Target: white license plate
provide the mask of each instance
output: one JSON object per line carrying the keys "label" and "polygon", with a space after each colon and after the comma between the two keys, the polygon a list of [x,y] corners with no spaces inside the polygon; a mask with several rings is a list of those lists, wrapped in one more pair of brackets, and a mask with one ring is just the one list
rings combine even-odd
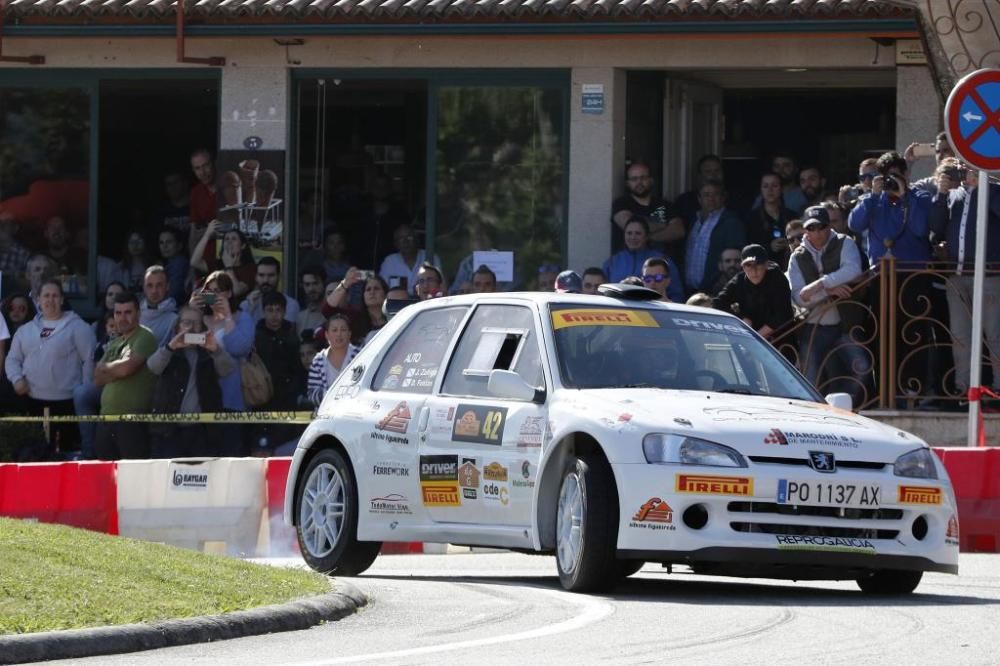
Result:
{"label": "white license plate", "polygon": [[777,504],[812,505],[846,507],[863,507],[878,508],[881,502],[881,487],[877,484],[859,484],[828,482],[783,480],[778,480],[777,495]]}

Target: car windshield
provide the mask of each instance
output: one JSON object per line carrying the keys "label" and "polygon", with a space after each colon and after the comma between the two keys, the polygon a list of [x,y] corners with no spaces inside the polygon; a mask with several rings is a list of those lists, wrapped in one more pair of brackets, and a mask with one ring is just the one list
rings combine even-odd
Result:
{"label": "car windshield", "polygon": [[552,306],[550,312],[562,383],[566,387],[579,389],[644,387],[760,395],[815,401],[820,397],[772,347],[758,338],[742,323],[723,315],[623,307],[585,307],[566,305]]}

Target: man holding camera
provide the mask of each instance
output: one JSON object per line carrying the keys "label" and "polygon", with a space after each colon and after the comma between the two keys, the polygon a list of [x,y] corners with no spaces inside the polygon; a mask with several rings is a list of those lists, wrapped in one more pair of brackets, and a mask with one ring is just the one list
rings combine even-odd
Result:
{"label": "man holding camera", "polygon": [[873,178],[871,192],[860,197],[857,205],[851,212],[849,218],[849,228],[856,233],[868,232],[868,257],[874,265],[888,253],[900,262],[915,262],[923,269],[931,258],[929,240],[928,217],[931,205],[931,197],[925,192],[912,187],[907,180],[908,170],[906,160],[896,152],[887,152],[876,161],[879,175]]}
{"label": "man holding camera", "polygon": [[[944,160],[955,157],[954,151],[948,140],[946,132],[939,132],[933,144],[921,143],[911,143],[902,154],[910,167],[921,158],[935,157],[936,165],[941,165]],[[938,178],[936,173],[912,183],[914,187],[927,192],[932,196],[937,193]]]}
{"label": "man holding camera", "polygon": [[[896,271],[911,271],[912,275],[899,274],[896,281],[898,291],[893,307],[898,307],[895,335],[898,377],[893,378],[897,386],[903,386],[911,398],[920,393],[934,393],[943,374],[937,367],[939,357],[935,345],[936,327],[931,326],[931,319],[917,314],[926,312],[929,298],[932,307],[944,307],[938,301],[931,276],[923,272],[932,258],[929,237],[929,217],[932,196],[908,183],[908,162],[894,150],[879,157],[876,166],[879,175],[873,179],[871,193],[861,196],[849,216],[849,228],[857,234],[867,232],[868,257],[873,267],[877,267],[884,256],[896,258]],[[914,353],[914,344],[926,347],[925,353]],[[920,405],[927,409],[933,406],[929,401]]]}
{"label": "man holding camera", "polygon": [[[952,347],[956,386],[963,394],[968,390],[970,381],[970,363],[969,344],[973,334],[971,321],[974,266],[977,242],[977,200],[980,188],[974,174],[967,173],[962,164],[952,157],[942,160],[935,172],[937,190],[930,216],[930,227],[937,241],[941,243],[948,262],[947,297],[953,343]],[[983,326],[992,366],[994,391],[1000,391],[1000,274],[995,272],[1000,266],[1000,184],[990,183],[988,187],[989,202],[986,247],[987,274],[984,279],[983,296],[984,311]]]}

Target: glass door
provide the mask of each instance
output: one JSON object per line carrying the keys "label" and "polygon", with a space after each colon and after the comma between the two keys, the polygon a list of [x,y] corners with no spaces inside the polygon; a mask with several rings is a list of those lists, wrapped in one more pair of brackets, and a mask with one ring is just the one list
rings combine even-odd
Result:
{"label": "glass door", "polygon": [[664,169],[664,192],[674,197],[696,186],[692,180],[698,159],[707,154],[720,154],[723,132],[723,90],[709,83],[668,78],[664,90],[664,143],[663,147]]}
{"label": "glass door", "polygon": [[539,276],[562,267],[565,222],[564,91],[558,86],[532,85],[441,85],[436,88],[435,197],[435,245],[445,269],[451,294],[472,291],[473,273],[483,264],[495,272],[499,291],[542,288],[552,289],[551,276],[539,282]]}

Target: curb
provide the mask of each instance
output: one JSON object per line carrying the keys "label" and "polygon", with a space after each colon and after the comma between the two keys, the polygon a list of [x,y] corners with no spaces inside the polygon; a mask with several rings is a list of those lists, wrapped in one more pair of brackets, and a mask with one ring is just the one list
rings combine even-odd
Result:
{"label": "curb", "polygon": [[13,664],[60,659],[80,658],[133,652],[280,632],[306,629],[326,621],[336,621],[354,613],[368,602],[367,596],[352,585],[337,580],[338,590],[326,594],[281,604],[225,614],[139,624],[45,632],[0,638],[0,664]]}

